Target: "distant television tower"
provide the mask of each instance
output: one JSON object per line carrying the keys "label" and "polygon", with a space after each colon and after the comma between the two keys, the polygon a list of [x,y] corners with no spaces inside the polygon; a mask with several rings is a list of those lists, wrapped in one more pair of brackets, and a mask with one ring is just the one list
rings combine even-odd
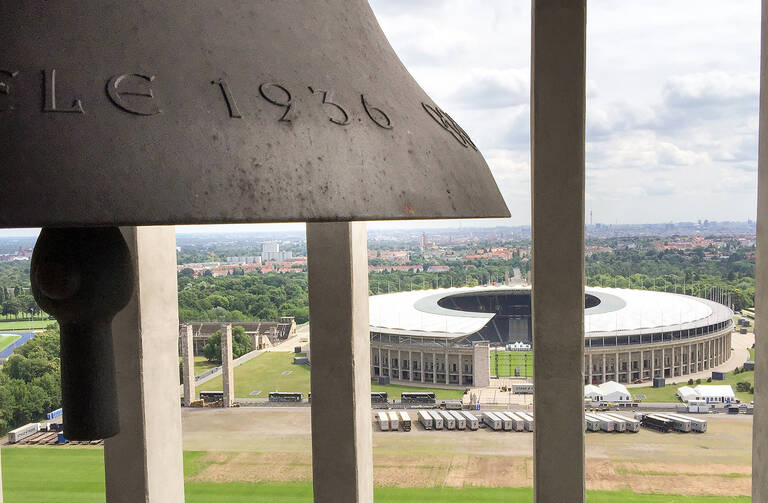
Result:
{"label": "distant television tower", "polygon": [[590,226],[592,226],[593,225],[592,210],[590,210]]}

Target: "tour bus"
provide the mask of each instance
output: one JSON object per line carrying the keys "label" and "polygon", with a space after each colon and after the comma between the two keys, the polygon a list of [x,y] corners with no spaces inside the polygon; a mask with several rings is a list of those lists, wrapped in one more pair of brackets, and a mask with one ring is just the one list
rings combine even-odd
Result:
{"label": "tour bus", "polygon": [[461,430],[465,430],[466,428],[466,418],[458,411],[449,411],[449,412],[453,417],[455,421],[456,425],[456,429]]}
{"label": "tour bus", "polygon": [[433,425],[434,429],[438,430],[442,430],[444,422],[442,417],[437,411],[431,410],[433,411],[429,411],[432,416],[433,420]]}
{"label": "tour bus", "polygon": [[386,412],[379,412],[378,411],[377,416],[379,427],[381,431],[389,431],[390,428],[388,416]]}
{"label": "tour bus", "polygon": [[395,431],[399,430],[399,421],[397,412],[393,411],[390,411],[388,415],[389,415],[389,423],[390,429],[391,431]]}
{"label": "tour bus", "polygon": [[674,423],[670,420],[660,416],[653,414],[646,414],[642,420],[642,425],[648,428],[656,430],[662,432],[667,432],[671,431],[674,427]]}
{"label": "tour bus", "polygon": [[199,394],[200,399],[204,401],[204,403],[212,403],[223,399],[223,391],[201,391]]}
{"label": "tour bus", "polygon": [[417,416],[420,423],[421,423],[425,430],[431,430],[433,427],[433,419],[430,412],[425,410],[420,410],[422,411],[418,411]]}
{"label": "tour bus", "polygon": [[466,420],[466,424],[467,428],[473,431],[479,429],[479,421],[477,417],[473,414],[467,411],[459,411],[464,416]]}
{"label": "tour bus", "polygon": [[438,413],[442,416],[444,425],[446,429],[451,430],[456,429],[456,425],[455,418],[451,415],[450,411],[439,411]]}
{"label": "tour bus", "polygon": [[372,405],[375,404],[384,404],[388,403],[388,394],[385,392],[371,392],[371,401]]}
{"label": "tour bus", "polygon": [[400,428],[404,431],[411,431],[411,419],[409,415],[406,411],[399,411],[399,420]]}
{"label": "tour bus", "polygon": [[270,392],[267,399],[271,402],[301,402],[303,399],[303,394],[300,392]]}
{"label": "tour bus", "polygon": [[436,400],[434,392],[402,392],[401,395],[401,403],[406,404],[435,404]]}

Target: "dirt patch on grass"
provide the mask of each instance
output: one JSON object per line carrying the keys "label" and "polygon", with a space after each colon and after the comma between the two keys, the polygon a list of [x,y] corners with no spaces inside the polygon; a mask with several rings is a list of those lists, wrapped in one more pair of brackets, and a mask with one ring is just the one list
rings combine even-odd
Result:
{"label": "dirt patch on grass", "polygon": [[708,464],[690,464],[657,462],[651,463],[619,462],[587,460],[587,488],[594,490],[616,490],[629,489],[635,492],[650,493],[661,493],[685,495],[747,496],[751,494],[751,466]]}
{"label": "dirt patch on grass", "polygon": [[200,461],[216,461],[188,480],[192,482],[211,482],[215,483],[248,482],[254,483],[265,482],[306,482],[312,480],[311,463],[311,454],[304,455],[293,453],[271,453],[267,454],[246,452],[240,453],[225,452],[227,453],[210,453],[203,457]]}

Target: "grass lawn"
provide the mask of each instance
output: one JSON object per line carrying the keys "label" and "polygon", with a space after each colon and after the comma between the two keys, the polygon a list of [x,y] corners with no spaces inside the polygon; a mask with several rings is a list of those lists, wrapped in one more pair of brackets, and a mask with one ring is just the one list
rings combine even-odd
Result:
{"label": "grass lawn", "polygon": [[749,359],[752,361],[755,361],[755,349],[753,348],[748,348],[748,350],[750,357]]}
{"label": "grass lawn", "polygon": [[[649,402],[679,402],[676,393],[677,389],[682,386],[687,385],[688,381],[682,377],[678,377],[679,381],[675,385],[669,384],[663,388],[644,387],[630,388],[629,392],[633,395],[643,394],[647,397],[642,401]],[[726,373],[726,379],[722,381],[714,380],[708,384],[704,378],[700,384],[723,385],[732,385],[736,398],[747,404],[755,399],[753,394],[737,391],[736,383],[746,381],[754,385],[754,371],[746,371],[738,374],[732,372]],[[694,380],[693,387],[697,386]]]}
{"label": "grass lawn", "polygon": [[49,325],[57,323],[55,320],[44,320],[26,321],[4,320],[0,319],[0,331],[22,330],[43,329]]}
{"label": "grass lawn", "polygon": [[219,365],[213,362],[209,362],[204,356],[194,356],[194,374],[199,375],[206,371],[210,369],[218,366]]}
{"label": "grass lawn", "polygon": [[[105,503],[103,450],[98,448],[55,447],[7,448],[2,450],[2,472],[5,503]],[[187,503],[312,503],[312,488],[310,484],[272,484],[187,482],[185,486]],[[428,503],[519,503],[532,501],[532,488],[402,488],[382,487],[375,490],[376,503],[393,503],[416,501]],[[629,492],[587,491],[587,503],[748,503],[749,497],[726,497],[650,495]],[[204,452],[184,452],[184,474],[189,478],[207,465],[199,461]]]}
{"label": "grass lawn", "polygon": [[20,338],[20,336],[16,335],[4,335],[0,334],[0,350],[4,349],[14,342]]}
{"label": "grass lawn", "polygon": [[[310,391],[310,368],[305,365],[293,365],[294,354],[281,352],[267,352],[235,368],[235,396],[245,398],[267,398],[268,392],[275,391],[301,392],[306,396]],[[395,385],[382,386],[377,384],[371,384],[372,391],[384,391],[389,393],[389,398],[399,398],[400,393],[404,391],[424,391],[426,388]],[[434,389],[437,399],[456,399],[463,397],[463,390],[447,389]],[[222,380],[220,376],[197,387],[197,391],[213,391],[222,389]],[[262,391],[257,395],[250,395],[254,391]]]}
{"label": "grass lawn", "polygon": [[508,351],[490,351],[490,369],[491,375],[496,375],[499,377],[508,377],[515,376],[516,367],[520,367],[520,376],[529,377],[533,377],[533,361],[532,352]]}

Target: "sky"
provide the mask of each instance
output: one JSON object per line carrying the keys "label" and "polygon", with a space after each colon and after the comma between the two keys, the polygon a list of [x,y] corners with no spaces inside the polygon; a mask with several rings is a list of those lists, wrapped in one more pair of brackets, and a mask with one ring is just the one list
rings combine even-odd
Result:
{"label": "sky", "polygon": [[[587,28],[586,221],[597,223],[646,223],[705,220],[746,220],[756,218],[757,142],[759,75],[760,7],[759,0],[647,0],[641,1],[589,0]],[[461,124],[484,155],[511,212],[511,219],[463,221],[463,225],[529,225],[530,217],[529,97],[530,93],[530,0],[370,0],[373,10],[396,53],[431,98]],[[301,224],[271,224],[255,226],[180,226],[177,232],[301,229]],[[406,227],[457,227],[456,221],[370,223],[371,228]],[[0,235],[30,235],[30,230],[5,230]]]}

